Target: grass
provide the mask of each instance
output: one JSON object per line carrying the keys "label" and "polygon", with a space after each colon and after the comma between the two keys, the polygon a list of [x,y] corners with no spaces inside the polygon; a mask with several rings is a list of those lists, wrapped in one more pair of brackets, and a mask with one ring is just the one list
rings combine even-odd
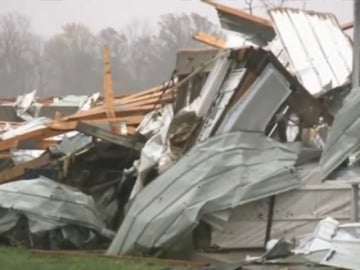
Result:
{"label": "grass", "polygon": [[66,256],[58,256],[36,255],[27,250],[19,248],[0,248],[0,269],[13,270],[67,270],[110,270],[114,269],[147,270],[161,270],[170,269],[165,265],[139,262],[128,260],[118,260],[87,256],[86,257]]}

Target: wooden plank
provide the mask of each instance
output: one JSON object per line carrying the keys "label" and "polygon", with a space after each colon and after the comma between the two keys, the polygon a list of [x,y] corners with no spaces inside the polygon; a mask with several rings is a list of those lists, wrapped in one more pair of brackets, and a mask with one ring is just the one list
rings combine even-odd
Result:
{"label": "wooden plank", "polygon": [[214,47],[218,49],[223,49],[227,48],[227,41],[219,38],[217,38],[209,34],[202,32],[198,32],[200,33],[196,33],[193,37],[194,40],[201,42],[210,46]]}
{"label": "wooden plank", "polygon": [[[63,121],[72,120],[89,120],[105,118],[106,117],[106,113],[105,109],[101,107],[98,107],[91,110],[83,112],[79,112],[71,116],[64,118]],[[144,105],[146,106],[141,106],[133,108],[121,106],[121,110],[120,108],[116,110],[115,114],[116,118],[119,117],[125,117],[138,114],[145,114],[151,111],[155,108],[157,108],[161,107],[160,105],[156,105],[155,107],[152,105]]]}
{"label": "wooden plank", "polygon": [[4,183],[9,182],[15,180],[24,175],[25,169],[32,168],[39,168],[49,163],[50,161],[50,153],[46,153],[41,156],[40,157],[30,161],[0,172],[0,183]]}

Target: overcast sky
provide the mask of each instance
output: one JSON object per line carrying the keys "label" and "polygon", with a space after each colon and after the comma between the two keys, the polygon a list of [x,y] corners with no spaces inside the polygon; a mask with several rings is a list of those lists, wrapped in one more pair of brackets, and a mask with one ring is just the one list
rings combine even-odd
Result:
{"label": "overcast sky", "polygon": [[[97,0],[0,0],[0,14],[15,11],[28,15],[32,20],[33,30],[37,33],[44,36],[49,36],[60,31],[62,25],[68,22],[81,22],[88,26],[94,31],[98,31],[103,28],[111,26],[116,29],[121,29],[127,24],[131,23],[135,20],[144,20],[149,24],[155,27],[157,20],[161,14],[168,13],[179,13],[183,12],[188,13],[195,12],[207,17],[213,22],[218,23],[217,15],[213,7],[203,3],[199,0]],[[335,13],[341,23],[351,21],[353,16],[352,10],[353,0],[306,0],[305,5],[306,9]],[[221,0],[220,2],[236,8],[244,8],[244,0]],[[301,7],[305,4],[303,0],[288,0],[289,5],[296,7]],[[264,10],[256,10],[257,13],[265,16]]]}

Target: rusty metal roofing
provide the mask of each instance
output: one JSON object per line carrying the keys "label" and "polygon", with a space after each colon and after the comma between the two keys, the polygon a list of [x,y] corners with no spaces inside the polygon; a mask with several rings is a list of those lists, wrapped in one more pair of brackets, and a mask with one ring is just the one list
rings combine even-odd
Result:
{"label": "rusty metal roofing", "polygon": [[317,94],[342,85],[346,83],[351,75],[352,67],[352,56],[353,50],[351,41],[343,32],[337,20],[334,15],[325,13],[319,13],[287,8],[278,8],[270,11],[270,15],[273,21],[276,32],[282,43],[288,55],[291,69],[300,81],[311,94]]}

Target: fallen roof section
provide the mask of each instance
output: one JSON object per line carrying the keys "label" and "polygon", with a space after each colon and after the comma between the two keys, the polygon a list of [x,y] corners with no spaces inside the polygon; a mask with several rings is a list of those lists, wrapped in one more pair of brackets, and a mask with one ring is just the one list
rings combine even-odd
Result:
{"label": "fallen roof section", "polygon": [[287,8],[278,8],[270,11],[270,15],[274,23],[276,32],[282,43],[288,55],[291,68],[300,81],[311,94],[317,94],[345,84],[348,80],[352,71],[352,57],[353,51],[351,41],[343,32],[335,16],[331,14],[313,12]]}
{"label": "fallen roof section", "polygon": [[270,41],[275,37],[275,32],[273,27],[271,21],[245,12],[243,11],[210,1],[204,1],[207,3],[213,5],[216,9],[219,15],[221,26],[225,29],[242,33],[247,39],[256,44],[260,46],[266,45]]}
{"label": "fallen roof section", "polygon": [[136,196],[116,236],[107,252],[112,255],[119,254],[130,254],[143,251],[148,252],[153,248],[159,248],[169,245],[193,229],[203,215],[230,208],[299,187],[300,183],[293,169],[297,156],[298,149],[293,145],[283,144],[266,137],[262,133],[237,132],[217,136],[197,145],[177,163],[158,177]]}

